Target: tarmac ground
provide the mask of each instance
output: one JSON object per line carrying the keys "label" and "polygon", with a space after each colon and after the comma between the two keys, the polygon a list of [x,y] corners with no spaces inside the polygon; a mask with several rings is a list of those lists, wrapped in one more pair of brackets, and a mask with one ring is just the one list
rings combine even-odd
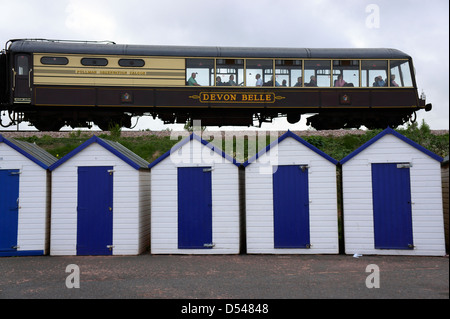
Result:
{"label": "tarmac ground", "polygon": [[[449,299],[449,257],[366,256],[354,257],[350,255],[153,255],[146,253],[138,256],[72,256],[0,257],[0,299],[157,299],[162,301],[170,299],[179,300],[173,311],[200,311],[196,306],[207,300],[234,301],[233,305],[242,301],[257,303],[279,299],[289,300],[308,299]],[[236,311],[232,306],[223,304],[221,311]]]}

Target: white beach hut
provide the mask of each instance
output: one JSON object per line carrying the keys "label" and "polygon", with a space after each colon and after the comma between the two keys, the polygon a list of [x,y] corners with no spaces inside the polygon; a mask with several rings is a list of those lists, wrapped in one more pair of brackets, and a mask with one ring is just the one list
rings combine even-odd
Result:
{"label": "white beach hut", "polygon": [[148,166],[151,168],[151,254],[238,254],[240,250],[240,217],[239,194],[239,164],[232,158],[211,144],[202,139],[197,134],[193,134],[178,143],[169,151]]}
{"label": "white beach hut", "polygon": [[345,252],[349,254],[416,255],[445,255],[445,251],[440,164],[442,158],[433,153],[390,128],[388,128],[341,160],[342,168],[344,232]]}
{"label": "white beach hut", "polygon": [[293,133],[289,131],[245,163],[246,221],[247,253],[292,254],[335,254],[339,252],[338,229],[336,167],[337,161]]}
{"label": "white beach hut", "polygon": [[136,255],[142,253],[148,248],[150,225],[150,178],[147,162],[117,142],[110,141],[94,136],[49,167],[52,172],[51,242],[50,255]]}
{"label": "white beach hut", "polygon": [[19,256],[44,255],[48,253],[49,241],[50,195],[50,174],[47,168],[58,160],[37,145],[5,137],[0,134],[0,256]]}

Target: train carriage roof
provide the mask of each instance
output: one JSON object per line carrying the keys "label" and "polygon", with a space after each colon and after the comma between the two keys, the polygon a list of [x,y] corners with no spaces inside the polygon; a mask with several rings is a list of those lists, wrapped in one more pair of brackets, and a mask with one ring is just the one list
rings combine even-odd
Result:
{"label": "train carriage roof", "polygon": [[10,40],[10,44],[8,50],[12,52],[33,53],[53,53],[107,55],[161,56],[204,57],[230,57],[253,58],[281,58],[354,59],[410,59],[410,56],[400,50],[388,48],[307,48],[255,47],[226,47],[204,46],[173,46],[151,45],[130,45],[110,43],[80,42],[53,40],[31,39],[25,39],[23,40]]}

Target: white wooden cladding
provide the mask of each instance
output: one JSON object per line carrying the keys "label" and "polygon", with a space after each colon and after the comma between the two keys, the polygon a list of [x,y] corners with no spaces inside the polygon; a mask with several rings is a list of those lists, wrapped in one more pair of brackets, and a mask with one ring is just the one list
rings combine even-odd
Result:
{"label": "white wooden cladding", "polygon": [[[387,134],[342,165],[345,253],[350,254],[421,255],[445,255],[442,199],[440,163],[409,144],[390,134]],[[392,249],[374,249],[374,235],[371,163],[409,163],[410,175],[411,200],[414,249],[410,250]]]}
{"label": "white wooden cladding", "polygon": [[[239,170],[238,166],[203,144],[199,139],[193,138],[175,151],[173,159],[169,156],[151,168],[151,253],[158,254],[236,254],[240,252],[240,230],[239,181]],[[178,194],[177,179],[177,167],[206,167],[211,168],[212,188],[212,242],[215,246],[211,249],[178,249],[178,207],[177,198]]]}
{"label": "white wooden cladding", "polygon": [[4,143],[0,143],[0,170],[17,169],[20,171],[19,180],[19,211],[18,218],[17,251],[42,251],[48,254],[49,238],[50,206],[50,173],[25,156]]}
{"label": "white wooden cladding", "polygon": [[[280,254],[335,254],[339,252],[336,165],[310,148],[299,142],[297,138],[287,137],[262,154],[244,169],[245,181],[241,186],[238,165],[195,138],[180,146],[171,161],[170,156],[160,161],[149,171],[135,169],[97,143],[93,143],[54,170],[49,172],[3,143],[0,143],[0,169],[20,169],[20,205],[18,239],[20,250],[41,250],[52,255],[76,255],[77,214],[77,166],[114,166],[114,180],[113,255],[138,255],[150,247],[150,254],[236,254],[240,252],[255,254],[261,253]],[[391,134],[386,134],[342,165],[343,221],[343,230],[345,253],[350,254],[432,255],[445,255],[441,176],[440,163],[422,151]],[[371,163],[397,163],[410,169],[414,250],[374,249],[374,240]],[[310,249],[274,249],[274,230],[272,169],[278,165],[302,165],[308,168],[308,188],[310,204]],[[213,226],[213,249],[179,249],[177,243],[177,167],[210,167],[212,176]],[[182,161],[182,152],[187,152],[193,161]],[[242,241],[246,241],[246,251],[240,251]],[[245,185],[245,192],[239,188]],[[51,220],[49,204],[51,200]]]}
{"label": "white wooden cladding", "polygon": [[[337,198],[336,165],[316,153],[292,138],[288,137],[245,168],[246,212],[247,253],[256,253],[287,254],[291,253],[302,254],[335,254],[339,252],[338,241]],[[311,247],[307,249],[274,249],[274,242],[273,180],[272,169],[267,170],[268,157],[277,153],[276,160],[271,162],[271,166],[282,165],[308,165],[309,194],[310,236]]]}
{"label": "white wooden cladding", "polygon": [[77,217],[77,167],[82,166],[114,166],[113,197],[113,255],[135,255],[141,253],[149,247],[150,217],[150,181],[149,172],[135,169],[98,144],[94,143],[52,171],[52,212],[51,235],[51,255],[76,255]]}

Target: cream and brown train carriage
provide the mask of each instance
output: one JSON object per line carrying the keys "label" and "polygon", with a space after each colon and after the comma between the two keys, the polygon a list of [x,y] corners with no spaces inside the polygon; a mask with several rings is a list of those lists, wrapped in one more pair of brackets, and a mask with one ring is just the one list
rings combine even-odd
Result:
{"label": "cream and brown train carriage", "polygon": [[418,96],[412,57],[396,49],[335,49],[200,47],[175,46],[123,45],[112,43],[58,41],[54,40],[10,40],[6,45],[6,49],[0,56],[0,110],[9,111],[12,125],[22,118],[41,130],[56,130],[65,125],[76,127],[94,124],[105,130],[112,122],[130,128],[132,116],[147,115],[158,117],[166,123],[184,123],[189,120],[200,119],[203,125],[253,125],[255,118],[260,124],[285,115],[290,123],[298,122],[302,114],[315,113],[307,122],[317,129],[350,128],[364,125],[370,128],[400,125],[414,117],[415,112],[422,109],[430,110],[431,106]]}

